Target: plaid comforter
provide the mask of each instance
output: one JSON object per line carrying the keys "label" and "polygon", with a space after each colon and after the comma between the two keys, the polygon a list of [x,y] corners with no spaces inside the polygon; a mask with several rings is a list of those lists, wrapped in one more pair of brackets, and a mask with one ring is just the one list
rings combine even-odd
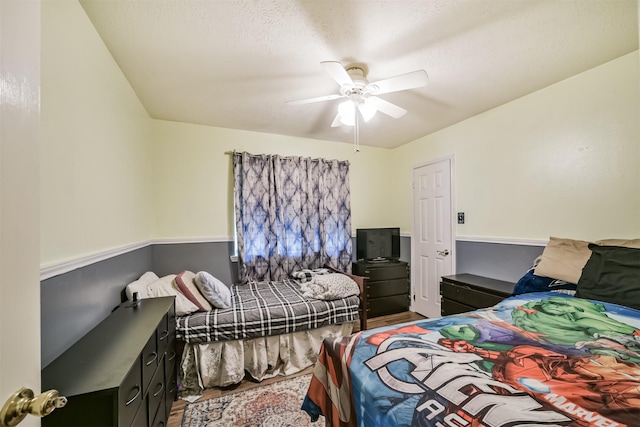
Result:
{"label": "plaid comforter", "polygon": [[360,299],[356,296],[330,301],[307,299],[302,295],[299,285],[296,281],[286,279],[280,282],[262,282],[231,286],[232,306],[227,309],[216,309],[206,312],[198,312],[177,318],[177,338],[188,343],[234,340],[270,336],[307,330],[334,324],[340,324],[359,320],[358,309]]}

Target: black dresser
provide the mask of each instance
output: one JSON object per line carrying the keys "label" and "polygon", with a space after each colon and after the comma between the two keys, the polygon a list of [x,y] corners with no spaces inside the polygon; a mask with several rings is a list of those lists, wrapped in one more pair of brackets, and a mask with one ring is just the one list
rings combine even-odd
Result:
{"label": "black dresser", "polygon": [[408,263],[401,261],[365,261],[361,260],[352,263],[352,270],[354,274],[367,277],[365,284],[367,318],[408,311],[410,303],[410,291],[409,268]]}
{"label": "black dresser", "polygon": [[471,311],[492,306],[512,295],[515,283],[465,273],[442,277],[440,285],[441,305],[441,315],[448,315]]}
{"label": "black dresser", "polygon": [[177,358],[175,336],[175,313],[173,296],[140,300],[137,304],[123,303],[103,321],[55,360],[42,370],[42,389],[56,389],[69,400],[67,405],[54,411],[42,420],[42,426],[117,426],[156,427],[165,426],[172,404],[177,394]]}

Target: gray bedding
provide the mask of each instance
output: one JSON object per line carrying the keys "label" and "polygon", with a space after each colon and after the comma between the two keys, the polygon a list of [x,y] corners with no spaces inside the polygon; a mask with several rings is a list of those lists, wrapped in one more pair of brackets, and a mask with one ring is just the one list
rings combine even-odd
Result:
{"label": "gray bedding", "polygon": [[340,324],[359,320],[358,309],[360,299],[356,296],[330,301],[308,299],[303,296],[298,282],[289,279],[279,282],[263,282],[232,286],[232,306],[227,309],[216,309],[206,312],[198,312],[177,318],[177,338],[188,343],[196,343],[235,340],[277,335],[312,329],[333,324]]}

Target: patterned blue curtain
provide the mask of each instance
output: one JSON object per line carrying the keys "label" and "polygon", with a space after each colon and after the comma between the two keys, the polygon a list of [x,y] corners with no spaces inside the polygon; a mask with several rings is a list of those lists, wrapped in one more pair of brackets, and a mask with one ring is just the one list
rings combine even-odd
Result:
{"label": "patterned blue curtain", "polygon": [[319,268],[326,264],[343,271],[350,272],[352,251],[349,172],[349,162],[298,157],[283,157],[276,155],[254,155],[243,152],[233,154],[235,215],[239,258],[239,277],[242,282],[285,279],[293,272],[303,268]]}

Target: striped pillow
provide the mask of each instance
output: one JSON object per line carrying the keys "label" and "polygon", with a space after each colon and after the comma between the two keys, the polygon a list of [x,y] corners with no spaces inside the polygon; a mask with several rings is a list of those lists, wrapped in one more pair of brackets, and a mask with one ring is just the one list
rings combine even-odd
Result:
{"label": "striped pillow", "polygon": [[194,282],[195,274],[189,271],[184,271],[176,276],[175,281],[176,286],[182,294],[183,294],[193,303],[198,307],[198,311],[211,311],[212,307],[204,296],[200,292]]}

